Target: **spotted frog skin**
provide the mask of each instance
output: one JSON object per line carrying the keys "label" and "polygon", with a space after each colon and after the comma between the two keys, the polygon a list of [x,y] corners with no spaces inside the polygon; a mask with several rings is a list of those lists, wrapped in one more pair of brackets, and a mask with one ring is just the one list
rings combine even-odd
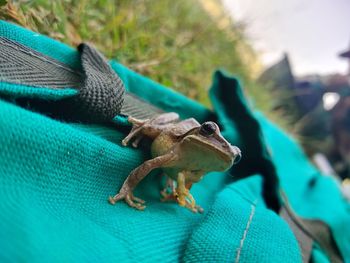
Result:
{"label": "spotted frog skin", "polygon": [[195,201],[189,191],[193,183],[197,182],[207,173],[213,171],[224,171],[228,169],[241,158],[241,152],[238,147],[233,146],[222,137],[218,125],[213,122],[206,122],[199,124],[196,120],[192,118],[180,121],[177,113],[166,113],[149,120],[140,120],[130,117],[127,119],[133,126],[130,132],[121,143],[125,146],[133,139],[132,146],[136,148],[144,136],[151,138],[153,141],[151,147],[152,159],[146,161],[130,173],[120,190],[114,197],[109,197],[109,203],[114,204],[120,200],[124,200],[130,206],[140,210],[145,210],[145,201],[133,195],[133,191],[140,181],[151,171],[156,168],[161,168],[166,176],[168,177],[165,189],[161,191],[162,197],[162,201],[173,200],[177,201],[179,205],[183,206],[194,212],[202,212],[203,210],[200,206],[196,205]]}

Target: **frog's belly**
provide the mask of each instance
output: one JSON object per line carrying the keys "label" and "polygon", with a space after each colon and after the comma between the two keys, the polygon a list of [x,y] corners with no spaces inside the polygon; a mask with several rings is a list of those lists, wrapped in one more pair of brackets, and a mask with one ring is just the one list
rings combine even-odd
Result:
{"label": "frog's belly", "polygon": [[163,155],[169,152],[173,146],[177,143],[177,141],[167,134],[162,133],[156,137],[152,143],[151,148],[151,154],[153,158],[156,157]]}
{"label": "frog's belly", "polygon": [[186,169],[187,168],[175,167],[171,167],[167,168],[163,168],[164,173],[169,177],[174,180],[177,180],[178,176],[179,173],[182,172],[185,174],[185,181],[188,182],[198,182],[203,177],[204,173],[203,171],[199,170],[195,170],[191,171]]}
{"label": "frog's belly", "polygon": [[[186,180],[194,182],[199,181],[202,176],[203,176],[203,172],[198,170],[198,166],[199,165],[184,159],[180,155],[179,158],[171,167],[162,168],[165,174],[174,180],[177,180],[178,173],[182,172],[186,172]],[[151,148],[151,153],[153,158],[166,154],[179,142],[172,137],[164,133],[159,135],[153,142]]]}

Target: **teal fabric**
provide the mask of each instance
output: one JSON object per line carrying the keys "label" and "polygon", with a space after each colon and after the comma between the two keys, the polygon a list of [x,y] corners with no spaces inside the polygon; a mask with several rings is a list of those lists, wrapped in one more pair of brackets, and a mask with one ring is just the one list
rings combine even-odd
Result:
{"label": "teal fabric", "polygon": [[25,85],[17,84],[12,83],[0,82],[0,94],[13,98],[19,98],[23,97],[30,98],[40,98],[48,100],[59,100],[64,98],[71,97],[78,94],[77,90],[72,88],[58,89],[53,89],[33,87]]}
{"label": "teal fabric", "polygon": [[[113,262],[117,260],[153,262],[157,260],[168,262],[180,261],[184,255],[187,262],[195,262],[200,254],[205,261],[211,261],[222,255],[224,262],[231,262],[236,256],[250,214],[251,202],[245,195],[249,196],[250,188],[242,189],[237,185],[241,194],[236,194],[230,189],[226,192],[224,187],[227,175],[220,173],[213,173],[206,176],[203,181],[193,187],[192,193],[207,212],[203,215],[193,213],[172,203],[163,203],[159,201],[160,178],[155,174],[146,178],[135,192],[149,202],[145,212],[137,211],[122,203],[112,206],[108,204],[107,197],[118,189],[129,172],[149,156],[144,151],[121,147],[120,141],[124,135],[115,129],[98,126],[93,126],[64,124],[5,102],[0,102],[0,142],[2,146],[0,153],[1,195],[0,236],[2,236],[0,247],[0,258],[10,261],[55,262],[84,260]],[[285,223],[262,205],[260,200],[259,214],[267,223],[256,221],[252,223],[251,228],[256,227],[255,232],[249,232],[244,243],[248,248],[257,243],[255,254],[248,249],[241,250],[241,262],[254,262],[258,254],[262,254],[266,260],[261,262],[281,261],[286,252],[291,259],[299,259],[299,252],[294,238]],[[264,250],[272,241],[285,249],[279,254],[272,250]],[[202,237],[217,234],[217,243],[214,247],[209,240]],[[218,244],[226,245],[225,256],[216,249]],[[213,231],[212,226],[222,225],[219,232]],[[215,213],[223,213],[226,217],[226,221],[221,221],[221,216]],[[199,251],[194,248],[197,243],[203,245]],[[259,185],[259,179],[255,178],[255,183]]]}
{"label": "teal fabric", "polygon": [[295,239],[287,224],[280,219],[276,214],[266,209],[261,196],[261,177],[257,175],[245,180],[241,180],[236,183],[227,184],[217,195],[211,209],[194,231],[189,241],[184,258],[186,262],[204,262],[208,261],[223,262],[301,262],[300,253]]}
{"label": "teal fabric", "polygon": [[262,126],[267,143],[272,152],[272,158],[278,172],[281,186],[285,191],[293,208],[299,216],[310,219],[320,219],[329,225],[332,231],[336,242],[346,262],[350,262],[350,203],[344,199],[335,180],[328,176],[322,174],[313,166],[309,162],[298,144],[283,132],[271,123],[261,114],[256,114],[257,118]]}
{"label": "teal fabric", "polygon": [[312,256],[313,262],[321,263],[325,263],[329,262],[329,260],[327,256],[323,253],[319,246],[315,245],[312,252]]}
{"label": "teal fabric", "polygon": [[[179,262],[301,262],[300,250],[293,234],[286,223],[276,214],[267,208],[261,193],[263,181],[260,174],[253,171],[275,172],[293,207],[301,215],[325,220],[331,227],[346,262],[350,262],[348,225],[350,210],[333,181],[319,174],[309,163],[295,142],[258,113],[252,113],[245,102],[239,84],[236,79],[219,72],[214,75],[212,98],[215,112],[210,111],[185,97],[131,71],[117,62],[111,62],[112,67],[120,75],[128,90],[167,111],[178,111],[183,118],[195,116],[199,121],[216,118],[223,128],[224,135],[233,143],[249,151],[254,147],[242,140],[243,133],[251,134],[260,147],[257,153],[243,152],[243,156],[253,156],[259,163],[249,163],[264,169],[251,169],[245,174],[251,176],[236,182],[233,178],[237,175],[244,177],[245,169],[237,167],[226,173],[209,173],[190,190],[197,201],[206,210],[203,215],[193,213],[173,203],[161,203],[159,192],[161,185],[160,171],[156,171],[147,177],[137,188],[135,194],[147,201],[147,209],[142,212],[132,209],[123,203],[108,205],[107,198],[118,190],[130,171],[149,157],[148,148],[135,149],[122,147],[120,143],[125,134],[117,127],[60,122],[22,108],[13,103],[0,100],[0,209],[0,260],[6,262],[18,261],[43,262],[74,262],[79,261],[120,262]],[[0,22],[0,35],[10,38],[76,68],[80,67],[78,54],[74,49],[46,37],[5,22]],[[239,105],[229,105],[218,95],[223,89],[228,90],[232,100],[242,101]],[[242,116],[259,131],[252,131],[237,124]],[[315,259],[325,259],[322,249],[314,252]],[[117,123],[125,125],[125,120],[117,117]]]}

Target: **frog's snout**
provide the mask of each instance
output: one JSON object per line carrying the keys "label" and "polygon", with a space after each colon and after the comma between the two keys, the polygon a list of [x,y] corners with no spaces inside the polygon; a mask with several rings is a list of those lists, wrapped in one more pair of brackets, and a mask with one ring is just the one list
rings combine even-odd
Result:
{"label": "frog's snout", "polygon": [[236,146],[234,146],[230,145],[231,151],[233,155],[233,164],[237,164],[241,159],[242,157],[241,150]]}

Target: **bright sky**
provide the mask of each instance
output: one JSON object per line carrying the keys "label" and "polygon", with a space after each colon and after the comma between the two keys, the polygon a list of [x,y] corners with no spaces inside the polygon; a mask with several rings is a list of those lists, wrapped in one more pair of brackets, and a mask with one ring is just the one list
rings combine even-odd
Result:
{"label": "bright sky", "polygon": [[234,19],[242,22],[247,25],[247,34],[255,48],[261,53],[261,58],[264,65],[270,65],[275,62],[282,56],[283,52],[288,52],[292,65],[294,74],[303,75],[313,73],[318,73],[323,74],[336,72],[345,74],[348,66],[347,62],[338,58],[337,54],[342,51],[350,48],[350,0],[222,0],[230,13],[232,13]]}

